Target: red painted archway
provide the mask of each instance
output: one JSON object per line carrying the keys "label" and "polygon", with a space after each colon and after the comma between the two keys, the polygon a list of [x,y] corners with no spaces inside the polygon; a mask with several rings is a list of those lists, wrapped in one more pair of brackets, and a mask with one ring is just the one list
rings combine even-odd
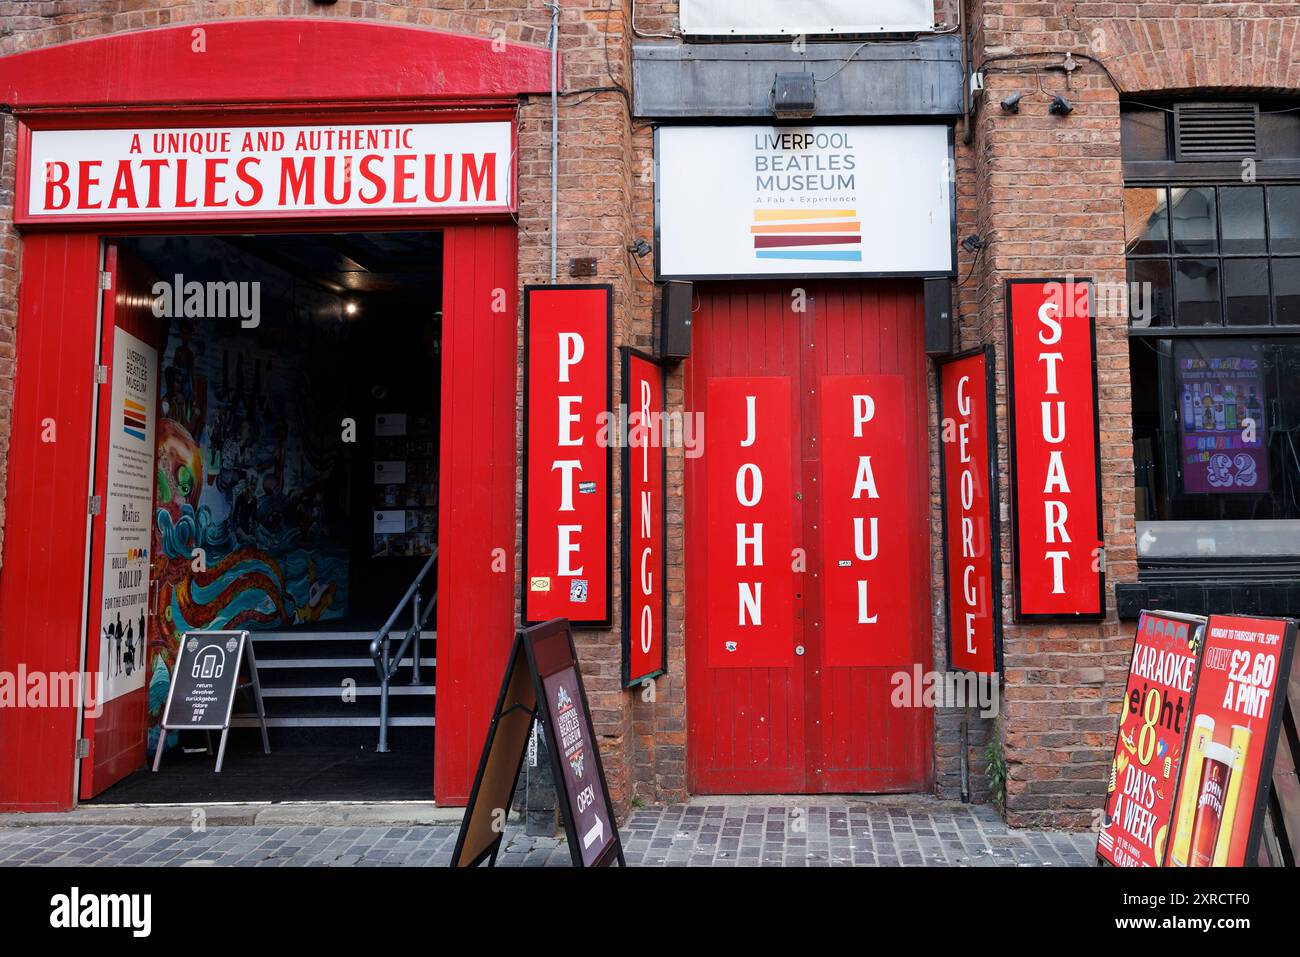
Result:
{"label": "red painted archway", "polygon": [[[183,112],[186,123],[256,123],[260,116],[366,114],[515,108],[521,94],[550,91],[551,54],[547,49],[419,28],[346,20],[249,19],[179,25],[58,45],[0,58],[0,99],[20,121],[18,169],[25,168],[24,129],[126,126],[143,118],[162,126]],[[516,367],[516,229],[510,217],[404,217],[402,224],[445,229],[443,462],[454,462],[459,496],[443,495],[440,528],[436,797],[441,804],[464,804],[513,629],[513,568],[494,567],[488,551],[498,545],[513,563],[516,468],[514,402]],[[24,233],[21,253],[15,379],[0,586],[0,673],[76,673],[81,667],[88,519],[84,509],[91,467],[100,240],[109,227],[91,222]],[[78,720],[76,707],[0,708],[0,810],[63,810],[73,806]],[[169,225],[167,232],[248,228],[252,221],[199,219]],[[260,220],[257,228],[287,228],[303,221],[288,217],[279,223]],[[499,288],[507,291],[507,309],[492,309]],[[130,224],[114,223],[112,233],[132,232]],[[51,421],[58,440],[41,440]],[[331,221],[317,218],[312,228],[329,228]]]}

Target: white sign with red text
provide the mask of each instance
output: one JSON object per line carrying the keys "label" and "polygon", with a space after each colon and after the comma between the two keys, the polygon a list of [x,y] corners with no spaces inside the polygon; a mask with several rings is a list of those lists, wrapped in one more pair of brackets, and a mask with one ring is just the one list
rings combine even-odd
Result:
{"label": "white sign with red text", "polygon": [[414,210],[499,210],[512,208],[512,125],[505,121],[405,124],[143,129],[33,130],[30,138],[26,208],[18,218],[30,221],[72,217],[101,219],[161,216],[237,216],[317,212],[356,213]]}

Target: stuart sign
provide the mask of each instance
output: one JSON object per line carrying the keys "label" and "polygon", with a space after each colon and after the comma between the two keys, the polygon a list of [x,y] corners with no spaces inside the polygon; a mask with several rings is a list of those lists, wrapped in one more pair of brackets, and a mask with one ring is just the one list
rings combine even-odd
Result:
{"label": "stuart sign", "polygon": [[662,127],[656,130],[656,210],[659,245],[656,266],[662,278],[684,279],[947,274],[953,270],[954,187],[950,128],[941,125],[787,127]]}
{"label": "stuart sign", "polygon": [[356,214],[413,211],[501,211],[513,209],[513,126],[509,121],[238,127],[32,130],[26,153],[29,161],[20,182],[18,222],[172,218],[180,216],[243,217],[282,214]]}
{"label": "stuart sign", "polygon": [[1010,452],[1015,610],[1021,620],[1049,619],[1094,620],[1104,617],[1104,556],[1102,552],[1097,400],[1091,282],[1080,279],[1017,279],[1006,285],[1007,335],[1010,402]]}

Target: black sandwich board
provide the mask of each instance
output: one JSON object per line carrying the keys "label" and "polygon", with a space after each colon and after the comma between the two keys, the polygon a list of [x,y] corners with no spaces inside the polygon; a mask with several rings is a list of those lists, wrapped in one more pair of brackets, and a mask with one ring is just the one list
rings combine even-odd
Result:
{"label": "black sandwich board", "polygon": [[[236,691],[251,690],[261,729],[264,753],[270,753],[264,707],[249,631],[239,631],[191,631],[183,634],[177,654],[167,699],[162,715],[160,736],[153,763],[153,772],[159,769],[167,730],[221,730],[220,744],[217,750],[215,772],[221,772]],[[247,674],[244,681],[238,680],[246,665]]]}
{"label": "black sandwich board", "polygon": [[530,729],[535,718],[545,733],[569,847],[574,867],[626,865],[592,724],[568,620],[555,619],[517,631],[452,860],[451,867],[474,867],[486,860],[494,866],[504,834],[504,824],[527,748]]}

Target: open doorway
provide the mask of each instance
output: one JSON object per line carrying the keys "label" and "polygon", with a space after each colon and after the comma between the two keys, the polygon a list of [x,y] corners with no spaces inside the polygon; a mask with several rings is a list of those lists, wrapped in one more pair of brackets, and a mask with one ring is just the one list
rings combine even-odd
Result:
{"label": "open doorway", "polygon": [[[245,629],[251,631],[273,750],[263,756],[254,718],[236,719],[224,771],[216,775],[199,733],[166,732],[162,771],[100,776],[82,796],[115,803],[308,799],[392,800],[430,797],[434,741],[436,559],[439,524],[443,234],[436,232],[125,237],[108,241],[118,307],[135,305],[131,332],[155,354],[152,436],[153,482],[146,610],[124,641],[114,620],[90,618],[106,688],[138,693],[147,704],[148,749],[159,746],[159,722],[180,637],[188,630]],[[422,573],[421,601],[427,621],[397,667],[389,686],[388,754],[379,754],[381,684],[369,645]],[[414,618],[407,606],[394,629],[394,652]],[[92,544],[92,583],[104,551],[103,537]]]}

